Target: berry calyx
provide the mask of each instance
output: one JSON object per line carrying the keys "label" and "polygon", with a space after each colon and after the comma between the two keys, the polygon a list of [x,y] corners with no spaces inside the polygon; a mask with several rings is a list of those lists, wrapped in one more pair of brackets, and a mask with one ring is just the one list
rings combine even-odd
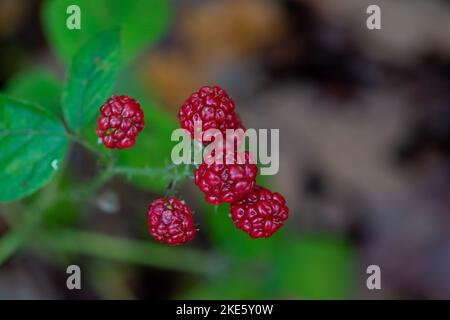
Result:
{"label": "berry calyx", "polygon": [[259,186],[257,186],[241,200],[231,204],[230,212],[230,216],[235,226],[249,234],[253,238],[267,238],[272,236],[274,232],[282,226],[287,219],[289,210],[286,205],[284,197],[278,193],[269,191],[269,190]]}
{"label": "berry calyx", "polygon": [[[244,129],[241,121],[238,115],[235,111],[235,104],[225,90],[217,86],[202,86],[198,92],[194,92],[183,104],[180,108],[178,115],[181,128],[185,129],[190,133],[192,138],[195,137],[194,132],[199,130],[197,140],[203,143],[203,137],[202,133],[209,129],[218,129],[225,137],[226,129]],[[195,128],[196,121],[201,121],[201,128]]]}
{"label": "berry calyx", "polygon": [[194,238],[196,231],[190,208],[184,203],[175,198],[171,197],[169,199],[161,198],[154,201],[150,204],[147,210],[147,215],[148,229],[151,236],[158,241],[172,246],[184,243]]}
{"label": "berry calyx", "polygon": [[[220,162],[214,161],[214,158],[207,161],[204,160],[200,166],[194,171],[194,182],[205,195],[205,201],[212,204],[231,203],[241,199],[253,189],[258,171],[256,164],[252,164],[250,161],[251,158],[249,152],[246,152],[238,154],[233,152],[231,156],[229,152],[219,155]],[[239,156],[242,160],[240,163],[236,161]],[[214,157],[214,151],[211,156]]]}
{"label": "berry calyx", "polygon": [[107,148],[116,149],[124,149],[132,147],[134,145],[136,137],[144,127],[144,115],[139,103],[136,100],[125,95],[121,95],[117,96],[113,95],[105,101],[105,102],[100,108],[100,115],[97,122],[96,134]]}

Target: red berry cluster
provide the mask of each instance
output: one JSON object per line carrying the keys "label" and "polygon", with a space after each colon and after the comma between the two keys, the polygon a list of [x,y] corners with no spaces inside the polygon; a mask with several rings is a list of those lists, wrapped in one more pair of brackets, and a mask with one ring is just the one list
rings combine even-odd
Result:
{"label": "red berry cluster", "polygon": [[241,199],[253,189],[258,170],[256,164],[250,164],[250,155],[247,151],[243,153],[244,160],[242,164],[236,163],[237,159],[236,154],[233,158],[233,163],[227,165],[225,154],[222,158],[222,163],[217,163],[212,158],[210,163],[203,162],[195,171],[194,176],[195,183],[205,195],[205,201],[212,204],[228,203],[232,203]]}
{"label": "red berry cluster", "polygon": [[184,203],[172,197],[167,199],[162,198],[156,200],[148,206],[147,214],[148,228],[151,235],[158,241],[172,245],[180,244],[193,239],[196,231],[193,220],[190,208]]}
{"label": "red berry cluster", "polygon": [[[213,151],[208,155],[194,172],[194,182],[205,195],[205,201],[217,205],[223,203],[230,203],[230,216],[235,226],[246,232],[253,238],[268,238],[287,221],[289,209],[286,205],[284,197],[263,187],[256,185],[257,167],[253,162],[250,152],[238,152],[235,145],[241,142],[234,137],[230,153],[230,141],[226,141],[225,151],[218,155]],[[226,137],[226,129],[245,129],[239,116],[235,111],[235,105],[233,101],[223,89],[217,86],[210,87],[205,86],[190,96],[181,107],[178,114],[181,128],[186,129],[194,139],[196,129],[195,125],[197,120],[202,120],[201,133],[209,129],[217,129]],[[144,116],[139,104],[136,100],[124,95],[119,96],[111,96],[100,108],[100,115],[98,119],[96,133],[106,147],[111,148],[125,149],[134,145],[136,136],[144,128]],[[177,245],[188,241],[194,238],[196,231],[192,214],[190,208],[182,201],[172,197],[158,199],[151,203],[147,210],[147,217],[149,233],[156,240],[171,245]],[[202,133],[199,141],[206,144],[210,141],[204,138]]]}
{"label": "red berry cluster", "polygon": [[284,222],[288,217],[288,207],[286,206],[284,197],[274,191],[274,193],[260,186],[257,186],[241,200],[231,204],[230,215],[236,227],[248,233],[253,238],[270,237],[276,230],[282,226]]}
{"label": "red berry cluster", "polygon": [[[230,216],[236,227],[246,232],[253,238],[266,238],[271,236],[277,229],[281,227],[288,217],[288,209],[283,196],[256,185],[257,166],[250,161],[250,152],[239,153],[233,144],[231,155],[228,148],[219,158],[223,161],[205,161],[194,171],[194,182],[205,195],[205,201],[213,204],[230,203]],[[202,119],[202,130],[212,128],[219,129],[225,136],[225,129],[244,129],[239,116],[235,111],[234,102],[222,88],[215,87],[202,87],[199,91],[192,94],[181,107],[179,113],[180,126],[189,131],[192,137],[194,136],[194,120]],[[236,162],[237,158],[244,159],[240,162]],[[235,161],[225,161],[231,157]],[[209,158],[214,157],[212,153]]]}
{"label": "red berry cluster", "polygon": [[[242,123],[238,114],[234,111],[235,105],[233,101],[223,89],[217,86],[210,87],[208,86],[203,86],[198,92],[194,92],[183,104],[180,108],[178,113],[180,125],[181,128],[186,129],[190,133],[192,138],[194,138],[195,126],[196,121],[202,121],[202,127],[197,129],[202,133],[209,129],[219,129],[225,137],[226,129],[244,129]],[[201,133],[199,137],[200,142],[205,142]]]}
{"label": "red berry cluster", "polygon": [[136,100],[125,95],[121,95],[117,96],[113,95],[100,107],[100,115],[97,122],[96,134],[107,148],[116,149],[124,149],[132,147],[134,145],[136,137],[144,127],[144,115],[139,103]]}

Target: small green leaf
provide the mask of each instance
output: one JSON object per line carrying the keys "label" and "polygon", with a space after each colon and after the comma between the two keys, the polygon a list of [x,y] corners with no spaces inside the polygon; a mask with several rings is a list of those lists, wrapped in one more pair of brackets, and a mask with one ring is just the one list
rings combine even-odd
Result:
{"label": "small green leaf", "polygon": [[[168,26],[171,9],[170,2],[163,0],[47,0],[42,7],[42,18],[46,37],[58,56],[65,62],[69,62],[80,47],[90,38],[98,32],[118,26],[122,28],[124,61],[129,61],[133,58],[143,49],[161,36]],[[66,21],[69,16],[66,12],[68,5],[79,5],[81,13],[81,30],[71,30],[66,27]]]}
{"label": "small green leaf", "polygon": [[99,107],[107,98],[113,88],[115,79],[118,73],[120,61],[120,39],[118,30],[102,32],[86,43],[74,57],[69,71],[67,75],[63,93],[63,111],[68,127],[76,132],[90,121],[95,115]]}
{"label": "small green leaf", "polygon": [[27,196],[50,181],[57,170],[67,150],[68,140],[63,126],[59,120],[48,112],[38,107],[23,101],[1,95],[0,97],[0,201],[12,201]]}
{"label": "small green leaf", "polygon": [[10,95],[18,98],[34,102],[47,110],[53,114],[58,116],[62,114],[61,107],[61,97],[62,87],[58,78],[54,74],[47,70],[43,69],[37,69],[29,71],[17,75],[6,84],[5,92]]}

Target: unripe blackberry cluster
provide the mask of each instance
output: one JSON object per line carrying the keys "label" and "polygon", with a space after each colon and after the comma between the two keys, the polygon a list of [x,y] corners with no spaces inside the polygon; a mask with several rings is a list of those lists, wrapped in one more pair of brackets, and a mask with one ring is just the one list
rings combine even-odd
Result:
{"label": "unripe blackberry cluster", "polygon": [[[251,160],[250,152],[238,152],[234,146],[235,140],[232,145],[231,154],[228,147],[222,155],[218,157],[221,161],[204,161],[194,172],[194,182],[205,195],[205,201],[213,204],[230,203],[230,216],[235,226],[246,232],[253,238],[268,238],[279,228],[281,227],[288,217],[289,210],[285,203],[284,197],[277,193],[273,193],[265,188],[256,185],[257,167]],[[244,127],[236,111],[234,102],[222,88],[214,86],[212,87],[202,87],[199,91],[194,93],[184,102],[179,111],[180,126],[188,131],[194,138],[194,122],[201,118],[203,131],[212,128],[219,129],[225,138],[226,129],[243,129]],[[243,161],[236,163],[237,158],[243,159]],[[207,155],[206,159],[210,158],[216,155]],[[230,163],[225,160],[230,159],[235,160]],[[202,139],[201,143],[205,144],[205,140]]]}
{"label": "unripe blackberry cluster", "polygon": [[193,239],[196,232],[190,208],[183,202],[182,202],[172,197],[167,199],[161,198],[156,200],[149,205],[147,212],[148,229],[151,235],[155,240],[172,245],[177,245]]}
{"label": "unripe blackberry cluster", "polygon": [[274,192],[274,193],[260,186],[256,186],[253,190],[246,195],[242,200],[235,202],[231,204],[230,213],[232,220],[236,227],[248,233],[253,238],[270,237],[276,230],[282,226],[284,222],[288,217],[288,208],[285,204],[285,198],[278,193]]}
{"label": "unripe blackberry cluster", "polygon": [[233,163],[227,164],[226,162],[227,158],[224,152],[222,157],[220,157],[221,163],[217,163],[213,157],[210,158],[210,163],[204,162],[195,170],[194,177],[194,182],[205,195],[205,201],[209,203],[217,205],[223,203],[232,203],[241,199],[253,189],[258,170],[256,164],[250,163],[250,154],[247,152],[242,153],[243,159],[242,164],[237,164],[237,156],[235,153],[232,158]]}
{"label": "unripe blackberry cluster", "polygon": [[[195,128],[202,133],[209,129],[219,129],[225,137],[226,129],[244,129],[242,123],[238,114],[234,111],[235,105],[233,101],[223,89],[217,86],[210,87],[205,85],[198,92],[194,92],[183,104],[180,108],[178,112],[180,127],[187,130],[194,139]],[[202,127],[198,128],[195,127],[196,121],[201,121]],[[206,143],[203,139],[203,135],[199,134],[198,141]]]}
{"label": "unripe blackberry cluster", "polygon": [[[287,219],[289,210],[286,205],[284,197],[256,184],[258,169],[249,152],[239,152],[238,148],[241,141],[239,137],[233,137],[231,142],[225,139],[224,151],[217,155],[214,150],[205,157],[194,173],[194,182],[204,194],[206,202],[217,205],[224,203],[230,204],[230,216],[235,226],[249,234],[253,238],[267,238],[272,236],[274,232],[282,226]],[[235,109],[234,102],[223,89],[217,86],[205,86],[190,96],[180,108],[178,115],[181,128],[185,129],[205,146],[214,140],[203,137],[203,133],[209,129],[217,129],[226,138],[226,129],[245,129]],[[144,115],[137,100],[124,95],[111,97],[100,107],[100,115],[97,122],[96,133],[106,147],[121,149],[132,147],[138,134],[144,128]],[[182,244],[194,238],[196,231],[191,210],[184,202],[172,197],[157,199],[150,204],[147,210],[148,229],[151,236],[157,241],[171,245]],[[203,122],[201,128],[194,127],[199,119]],[[200,135],[195,135],[195,130],[199,130]]]}
{"label": "unripe blackberry cluster", "polygon": [[124,149],[132,147],[134,145],[136,137],[144,127],[144,115],[139,103],[136,100],[125,95],[121,95],[117,96],[113,95],[100,107],[100,115],[97,122],[96,134],[107,148],[116,149]]}

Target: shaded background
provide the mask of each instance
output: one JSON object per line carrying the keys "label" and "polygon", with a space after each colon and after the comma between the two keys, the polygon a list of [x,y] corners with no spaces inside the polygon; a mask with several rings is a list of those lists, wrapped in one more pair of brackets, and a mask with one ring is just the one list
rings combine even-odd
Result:
{"label": "shaded background", "polygon": [[[25,232],[15,230],[22,220],[21,208],[30,200],[0,205],[0,256],[4,256],[0,269],[0,298],[76,299],[193,298],[272,298],[281,299],[366,298],[373,299],[450,298],[450,37],[450,1],[436,0],[294,0],[272,1],[266,0],[143,1],[152,4],[147,10],[130,10],[123,20],[130,45],[126,50],[127,63],[114,92],[140,97],[146,116],[146,127],[132,150],[120,151],[119,160],[126,165],[160,167],[168,163],[171,149],[170,132],[177,126],[176,111],[190,93],[207,84],[219,84],[230,93],[247,128],[280,128],[280,171],[276,176],[264,177],[262,183],[284,195],[290,208],[290,220],[270,239],[250,240],[246,234],[234,228],[224,205],[218,208],[205,204],[191,180],[179,186],[179,194],[194,208],[200,231],[193,242],[173,249],[156,243],[146,233],[145,206],[164,193],[168,181],[146,177],[116,178],[81,200],[68,199],[53,202],[41,214],[40,222]],[[52,1],[24,0],[0,0],[0,91],[44,104],[58,104],[65,67],[75,43],[68,34],[106,27],[124,11],[121,6],[134,1],[112,1],[107,13],[101,1],[80,1],[83,31],[67,31],[65,25],[67,1],[61,0],[60,12]],[[59,182],[37,192],[68,192],[74,185],[83,186],[99,171],[94,157],[78,145],[71,150],[68,171]],[[371,31],[366,28],[366,7],[371,4],[381,5],[383,29]],[[70,263],[82,268],[82,290],[67,291],[65,270]],[[367,265],[378,264],[382,271],[382,290],[369,291],[365,286]],[[133,36],[148,32],[146,39]],[[94,130],[87,135],[95,142]]]}

